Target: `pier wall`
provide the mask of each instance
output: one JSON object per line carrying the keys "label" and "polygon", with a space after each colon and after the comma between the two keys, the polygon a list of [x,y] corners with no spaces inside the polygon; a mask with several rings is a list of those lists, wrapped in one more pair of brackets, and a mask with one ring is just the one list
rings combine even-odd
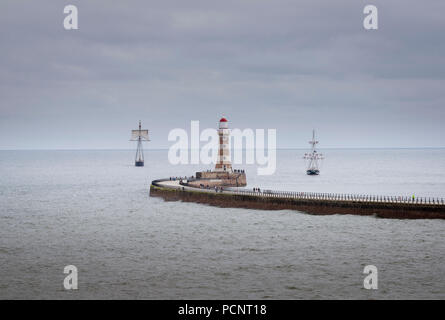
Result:
{"label": "pier wall", "polygon": [[226,208],[242,208],[266,210],[295,210],[316,215],[348,214],[359,215],[369,215],[384,218],[411,219],[445,219],[445,205],[439,203],[435,204],[409,203],[392,203],[368,201],[318,199],[312,199],[296,198],[291,193],[286,197],[285,195],[271,194],[261,195],[250,192],[217,192],[188,188],[180,188],[166,187],[159,184],[154,181],[150,188],[150,196],[160,197],[167,201],[179,201],[200,203],[215,206]]}
{"label": "pier wall", "polygon": [[199,188],[201,185],[212,188],[216,186],[219,187],[243,187],[247,184],[246,180],[246,176],[244,172],[225,172],[206,171],[202,172],[196,172],[196,179],[188,180],[187,185]]}

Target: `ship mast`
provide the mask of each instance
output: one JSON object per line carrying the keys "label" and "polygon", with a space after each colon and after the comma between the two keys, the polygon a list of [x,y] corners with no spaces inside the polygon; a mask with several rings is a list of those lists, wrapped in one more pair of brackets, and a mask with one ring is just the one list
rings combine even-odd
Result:
{"label": "ship mast", "polygon": [[323,159],[323,155],[317,152],[316,147],[316,145],[320,142],[315,139],[315,130],[313,130],[312,140],[308,142],[311,146],[311,152],[304,155],[304,159],[309,160],[308,162],[307,173],[310,174],[318,174],[319,172],[319,161]]}
{"label": "ship mast", "polygon": [[143,130],[141,126],[141,121],[139,121],[139,126],[138,130],[132,130],[132,139],[129,141],[137,141],[137,148],[135,158],[135,166],[144,166],[144,158],[142,142],[145,141],[149,141],[148,130]]}
{"label": "ship mast", "polygon": [[141,121],[139,121],[139,130],[138,141],[136,155],[135,160],[136,164],[138,162],[144,162],[143,148],[142,146],[141,129]]}

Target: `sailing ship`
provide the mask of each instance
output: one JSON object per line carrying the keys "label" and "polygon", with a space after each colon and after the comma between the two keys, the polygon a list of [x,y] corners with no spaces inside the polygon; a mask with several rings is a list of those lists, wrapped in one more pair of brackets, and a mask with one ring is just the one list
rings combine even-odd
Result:
{"label": "sailing ship", "polygon": [[320,141],[315,140],[315,130],[313,130],[313,134],[312,139],[309,143],[312,147],[311,148],[311,152],[309,153],[305,153],[304,158],[306,160],[308,160],[308,164],[306,173],[309,175],[319,175],[320,171],[319,170],[320,163],[322,159],[324,159],[323,155],[320,153],[318,153],[315,147],[319,142]]}
{"label": "sailing ship", "polygon": [[143,167],[144,165],[144,156],[143,152],[142,143],[144,141],[150,141],[149,139],[148,130],[142,129],[141,128],[141,121],[139,121],[139,128],[136,130],[132,130],[132,137],[130,141],[136,141],[138,142],[137,147],[135,159],[135,166],[139,167]]}

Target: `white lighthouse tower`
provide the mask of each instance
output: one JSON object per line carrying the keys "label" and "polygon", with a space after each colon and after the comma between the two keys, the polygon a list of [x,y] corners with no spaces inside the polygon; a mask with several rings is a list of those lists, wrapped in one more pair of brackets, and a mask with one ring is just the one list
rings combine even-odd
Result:
{"label": "white lighthouse tower", "polygon": [[218,134],[219,136],[219,146],[217,160],[214,171],[206,171],[196,172],[196,179],[189,181],[187,185],[193,187],[199,188],[234,187],[243,187],[247,185],[245,170],[233,169],[231,164],[229,143],[230,133],[228,126],[228,120],[224,117],[222,117],[219,122]]}
{"label": "white lighthouse tower", "polygon": [[233,172],[231,163],[230,158],[229,139],[230,135],[230,131],[228,127],[228,120],[224,117],[222,117],[219,122],[219,128],[218,132],[219,138],[219,148],[217,162],[215,168],[215,172],[227,172],[231,173]]}

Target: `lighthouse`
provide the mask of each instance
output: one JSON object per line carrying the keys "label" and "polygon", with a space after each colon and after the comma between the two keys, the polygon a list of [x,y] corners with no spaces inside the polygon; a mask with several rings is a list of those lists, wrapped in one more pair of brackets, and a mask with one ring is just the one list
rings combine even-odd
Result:
{"label": "lighthouse", "polygon": [[230,158],[229,139],[230,135],[230,131],[228,127],[228,120],[224,117],[222,117],[219,122],[219,127],[218,131],[219,139],[219,148],[218,153],[217,162],[215,166],[215,172],[229,172],[229,173],[233,172],[231,163]]}
{"label": "lighthouse", "polygon": [[222,117],[219,122],[218,134],[219,138],[219,145],[216,165],[213,171],[208,170],[206,171],[196,172],[196,178],[188,181],[186,185],[190,187],[201,188],[215,188],[215,192],[220,187],[243,187],[247,185],[245,170],[237,169],[233,169],[231,164],[229,143],[230,133],[228,125],[228,120],[224,117]]}

